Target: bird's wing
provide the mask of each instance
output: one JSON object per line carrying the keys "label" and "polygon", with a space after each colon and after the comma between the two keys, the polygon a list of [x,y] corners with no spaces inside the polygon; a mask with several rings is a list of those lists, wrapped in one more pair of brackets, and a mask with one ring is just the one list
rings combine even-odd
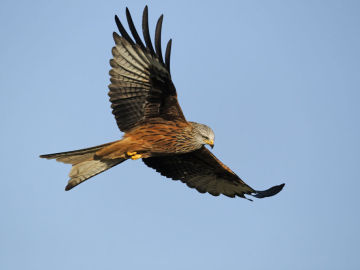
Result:
{"label": "bird's wing", "polygon": [[262,198],[272,196],[276,194],[282,190],[284,184],[276,186],[264,191],[259,191],[255,190],[249,186],[243,181],[229,168],[218,159],[206,148],[203,147],[198,150],[189,153],[170,156],[153,157],[144,159],[143,160],[146,165],[154,169],[161,174],[174,180],[180,180],[188,185],[189,187],[197,189],[199,192],[204,193],[208,192],[212,195],[217,196],[221,194],[231,197],[239,196],[240,197],[245,198],[245,194],[251,195],[258,198]]}
{"label": "bird's wing", "polygon": [[166,120],[181,120],[186,121],[178,102],[177,97],[176,90],[171,79],[170,66],[171,38],[166,46],[165,61],[163,59],[161,47],[161,31],[163,16],[162,14],[158,20],[155,33],[155,50],[154,50],[149,33],[148,20],[148,10],[146,5],[143,13],[142,24],[143,35],[145,43],[143,43],[135,27],[128,9],[126,9],[126,14],[128,23],[133,39],[129,35],[116,15],[115,20],[121,35],[121,36],[114,32],[113,36],[116,44],[112,49],[113,58],[110,62],[112,69],[110,70],[111,80],[109,95],[113,114],[121,131],[126,131],[134,127],[139,123],[151,118],[162,118]]}

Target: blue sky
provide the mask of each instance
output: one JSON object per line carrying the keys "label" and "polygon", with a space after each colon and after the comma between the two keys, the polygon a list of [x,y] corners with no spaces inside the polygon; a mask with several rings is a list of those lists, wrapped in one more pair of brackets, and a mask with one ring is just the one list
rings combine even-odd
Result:
{"label": "blue sky", "polygon": [[[0,269],[191,269],[360,269],[358,256],[360,237],[359,197],[360,153],[359,105],[360,75],[360,5],[358,1],[222,1],[215,3],[196,1],[4,1],[0,5],[0,95],[2,168],[0,175],[2,186],[0,190]],[[187,119],[211,125],[216,135],[214,153],[252,187],[260,190],[285,181],[285,189],[277,196],[253,202],[201,194],[180,183],[162,177],[139,161],[126,162],[92,179],[69,192],[64,192],[69,165],[38,159],[39,154],[78,149],[119,139],[122,135],[118,130],[111,112],[107,94],[109,61],[113,44],[112,32],[116,30],[114,14],[124,20],[127,5],[139,30],[144,4],[149,5],[150,25],[153,34],[157,18],[164,13],[163,41],[173,38],[171,69],[181,105]]]}

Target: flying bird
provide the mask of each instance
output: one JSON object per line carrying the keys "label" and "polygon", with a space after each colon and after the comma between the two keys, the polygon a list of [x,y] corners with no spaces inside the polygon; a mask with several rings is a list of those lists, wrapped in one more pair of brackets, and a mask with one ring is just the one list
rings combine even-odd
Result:
{"label": "flying bird", "polygon": [[112,54],[110,76],[109,94],[112,110],[119,128],[124,134],[123,139],[89,148],[60,153],[41,155],[41,158],[52,159],[72,165],[66,190],[70,190],[84,181],[129,159],[134,160],[141,159],[148,166],[154,169],[162,175],[175,180],[179,180],[202,193],[208,193],[215,196],[222,194],[232,198],[236,196],[244,198],[246,194],[258,198],[273,196],[282,190],[284,184],[275,186],[263,191],[258,191],[249,186],[229,168],[213,155],[205,145],[214,146],[214,131],[206,125],[194,122],[187,121],[178,102],[176,90],[171,78],[170,65],[170,59],[172,40],[168,41],[163,59],[161,44],[161,34],[163,15],[158,19],[155,31],[154,47],[149,33],[148,16],[148,7],[145,6],[142,18],[143,41],[139,36],[127,7],[126,16],[132,38],[116,15],[115,21],[120,33],[113,32],[115,45],[112,49]]}

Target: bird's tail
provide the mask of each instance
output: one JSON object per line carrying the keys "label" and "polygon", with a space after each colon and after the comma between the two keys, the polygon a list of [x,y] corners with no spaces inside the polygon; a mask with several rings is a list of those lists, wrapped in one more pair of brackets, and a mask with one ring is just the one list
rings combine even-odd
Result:
{"label": "bird's tail", "polygon": [[69,190],[88,179],[115,166],[126,160],[127,159],[122,157],[107,159],[109,158],[102,158],[97,156],[96,152],[114,144],[120,141],[118,141],[109,143],[93,147],[78,150],[59,153],[50,154],[42,155],[39,157],[49,159],[56,159],[57,161],[73,165],[69,174],[70,178],[66,187],[65,186],[65,190]]}

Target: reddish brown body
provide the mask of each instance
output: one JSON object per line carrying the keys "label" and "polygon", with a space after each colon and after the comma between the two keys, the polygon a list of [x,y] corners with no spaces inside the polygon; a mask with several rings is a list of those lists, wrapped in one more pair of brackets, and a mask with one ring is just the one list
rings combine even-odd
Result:
{"label": "reddish brown body", "polygon": [[96,152],[95,158],[104,159],[108,159],[127,158],[127,152],[134,152],[141,154],[142,158],[147,158],[153,156],[162,156],[177,153],[185,153],[196,150],[188,143],[192,138],[192,127],[189,123],[181,121],[166,121],[162,119],[155,119],[136,127],[126,133],[125,134],[122,140],[117,141]]}

